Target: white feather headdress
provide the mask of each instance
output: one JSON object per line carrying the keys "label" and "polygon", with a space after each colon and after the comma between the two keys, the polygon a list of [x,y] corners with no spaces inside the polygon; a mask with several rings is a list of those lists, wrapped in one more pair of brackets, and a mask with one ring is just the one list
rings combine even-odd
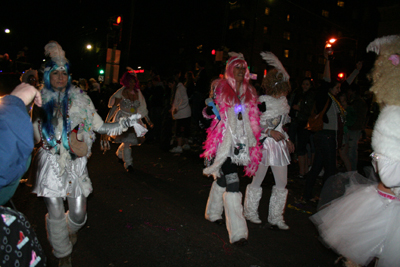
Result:
{"label": "white feather headdress", "polygon": [[277,76],[281,73],[283,76],[283,81],[285,82],[289,81],[290,77],[286,70],[285,69],[282,64],[276,56],[271,52],[261,52],[260,54],[265,61],[270,65],[274,67],[278,71]]}
{"label": "white feather headdress", "polygon": [[53,61],[60,67],[64,66],[68,61],[65,56],[65,52],[59,44],[55,41],[50,41],[45,47],[45,56],[49,56],[51,59]]}

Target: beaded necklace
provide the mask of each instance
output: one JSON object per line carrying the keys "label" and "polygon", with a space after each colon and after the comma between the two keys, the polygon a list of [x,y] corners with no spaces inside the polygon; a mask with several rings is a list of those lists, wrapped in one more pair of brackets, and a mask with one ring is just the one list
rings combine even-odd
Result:
{"label": "beaded necklace", "polygon": [[345,115],[345,111],[344,109],[339,102],[332,94],[328,93],[328,94],[333,101],[334,101],[340,112],[340,116],[342,120],[343,121],[344,121]]}

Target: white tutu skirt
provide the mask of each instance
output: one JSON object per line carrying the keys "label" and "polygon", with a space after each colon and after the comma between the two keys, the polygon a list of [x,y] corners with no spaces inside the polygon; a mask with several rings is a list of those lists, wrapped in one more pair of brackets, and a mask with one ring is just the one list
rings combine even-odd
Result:
{"label": "white tutu skirt", "polygon": [[367,265],[375,257],[379,258],[378,266],[400,266],[400,201],[396,199],[392,200],[382,196],[377,192],[377,183],[371,184],[351,184],[347,189],[345,194],[341,197],[325,205],[322,210],[310,217],[311,221],[317,226],[323,243],[328,247],[356,263],[362,265]]}
{"label": "white tutu skirt", "polygon": [[287,145],[286,141],[284,140],[278,142],[276,141],[272,138],[266,138],[263,143],[263,146],[262,151],[263,157],[261,163],[266,166],[286,166],[290,164],[290,154]]}

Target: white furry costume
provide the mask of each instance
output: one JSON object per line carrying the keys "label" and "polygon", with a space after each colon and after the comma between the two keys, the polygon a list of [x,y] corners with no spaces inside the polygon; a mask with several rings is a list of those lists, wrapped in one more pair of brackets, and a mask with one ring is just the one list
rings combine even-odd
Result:
{"label": "white furry costume", "polygon": [[377,183],[359,184],[351,184],[346,190],[345,195],[327,204],[325,208],[310,218],[318,228],[325,244],[354,263],[366,266],[375,256],[379,259],[376,265],[381,267],[400,266],[400,201],[399,197],[400,173],[400,100],[398,85],[400,74],[399,56],[400,48],[400,36],[387,36],[376,40],[368,46],[367,51],[373,51],[379,54],[373,72],[374,84],[371,90],[376,93],[378,101],[386,105],[382,110],[375,125],[372,137],[373,159],[373,166],[378,173],[381,181],[392,193],[380,191],[377,187]]}

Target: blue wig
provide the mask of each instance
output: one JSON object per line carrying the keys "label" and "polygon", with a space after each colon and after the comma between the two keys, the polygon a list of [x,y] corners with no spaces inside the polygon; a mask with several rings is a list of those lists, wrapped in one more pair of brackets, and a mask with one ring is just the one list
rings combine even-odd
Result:
{"label": "blue wig", "polygon": [[[50,76],[51,72],[59,67],[54,61],[50,60],[46,63],[45,68],[45,69],[43,77],[45,87],[50,90],[54,92],[50,82]],[[70,67],[68,61],[64,66],[68,75],[68,80],[66,89],[69,89],[71,85],[71,81],[72,79],[70,75],[69,76],[70,71]]]}
{"label": "blue wig", "polygon": [[[52,121],[56,100],[53,98],[41,107],[45,110],[46,116],[43,122],[42,127],[42,132],[43,136],[47,143],[51,147],[56,147],[57,143],[54,132],[54,128],[52,124]],[[71,83],[71,76],[69,76],[67,85],[65,90],[65,94],[63,98],[60,102],[62,106],[63,126],[63,130],[61,138],[61,141],[64,147],[70,152],[70,149],[68,139],[68,134],[71,130],[70,127],[70,123],[67,118],[68,112],[69,102],[68,95]],[[50,83],[50,75],[52,71],[59,67],[56,63],[50,60],[46,64],[46,69],[43,76],[45,87],[49,90],[55,92]],[[69,74],[69,64],[66,62],[65,66],[67,74]]]}

